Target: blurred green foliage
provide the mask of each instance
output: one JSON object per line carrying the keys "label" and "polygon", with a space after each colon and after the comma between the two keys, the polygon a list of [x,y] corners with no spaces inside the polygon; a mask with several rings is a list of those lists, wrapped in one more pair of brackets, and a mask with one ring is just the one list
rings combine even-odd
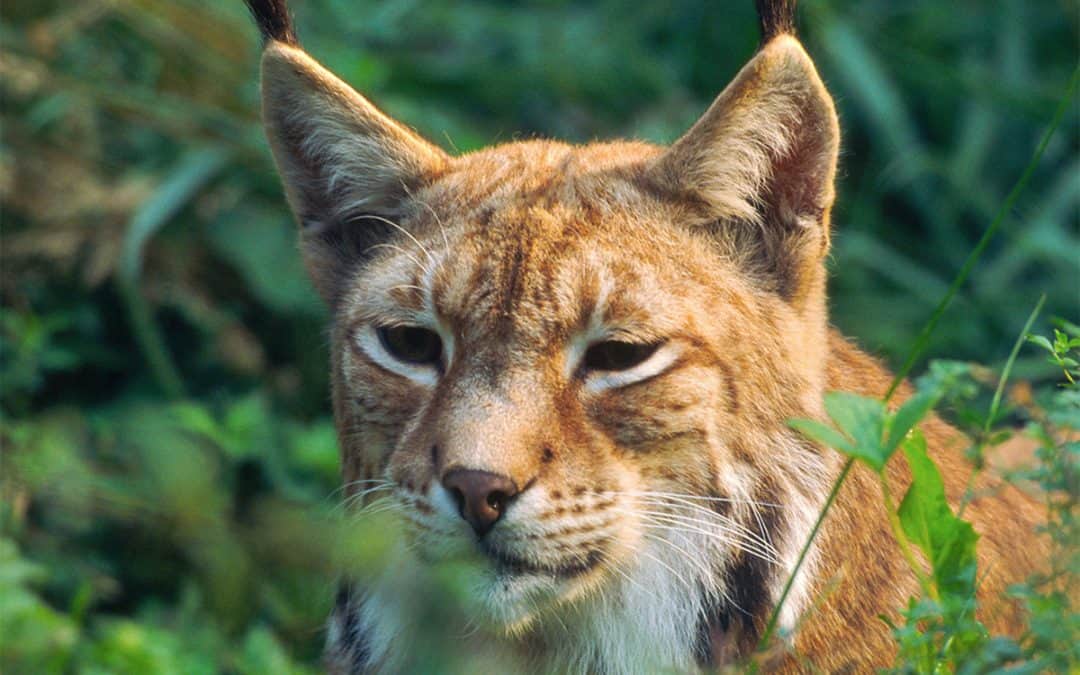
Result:
{"label": "blurred green foliage", "polygon": [[[257,40],[241,3],[197,0],[6,0],[0,10],[0,198],[2,202],[0,289],[0,668],[7,672],[308,672],[315,668],[336,567],[328,542],[352,538],[359,559],[377,559],[377,531],[341,534],[334,523],[337,454],[328,403],[323,311],[302,272],[290,219],[257,120]],[[835,323],[874,350],[898,360],[1026,163],[1075,67],[1080,23],[1075,3],[803,0],[801,31],[838,103],[845,138],[834,237],[832,299]],[[311,53],[385,108],[449,149],[464,151],[535,134],[581,141],[613,135],[668,142],[684,131],[753,51],[757,38],[751,2],[655,2],[628,6],[615,0],[504,2],[294,0],[301,38]],[[1075,314],[1080,286],[1078,112],[1075,105],[1045,154],[1030,187],[935,335],[932,354],[983,361],[1002,359],[1038,295],[1048,294],[1044,316]],[[1027,350],[1014,370],[1022,378],[1053,377],[1055,365]]]}

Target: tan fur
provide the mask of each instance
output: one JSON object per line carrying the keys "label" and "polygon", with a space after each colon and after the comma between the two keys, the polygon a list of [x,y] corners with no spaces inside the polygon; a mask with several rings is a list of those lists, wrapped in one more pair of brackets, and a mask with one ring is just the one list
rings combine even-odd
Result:
{"label": "tan fur", "polygon": [[[833,105],[804,50],[793,37],[781,35],[764,46],[692,129],[670,149],[626,141],[575,146],[546,141],[519,142],[451,158],[394,122],[296,48],[272,42],[262,60],[267,131],[294,210],[305,225],[305,254],[315,282],[334,309],[332,336],[333,396],[348,494],[359,494],[372,479],[390,482],[367,499],[393,502],[410,544],[394,568],[339,608],[330,649],[330,665],[338,671],[404,668],[408,647],[409,580],[436,560],[470,554],[474,536],[451,506],[439,480],[453,468],[501,473],[525,488],[485,540],[538,571],[516,576],[481,570],[476,591],[476,650],[496,645],[524,668],[612,672],[719,665],[749,655],[843,459],[788,429],[786,419],[822,416],[822,394],[832,389],[882,396],[891,378],[884,368],[828,327],[824,286],[839,132]],[[878,614],[894,615],[918,588],[892,541],[874,475],[857,467],[838,499],[783,617],[800,657],[825,672],[861,672],[891,663],[895,646]],[[981,615],[993,632],[1018,633],[1024,618],[999,595],[1038,566],[1045,549],[1033,534],[1040,514],[1032,499],[986,476],[966,513],[980,534]],[[406,372],[373,352],[371,327],[405,323],[439,331],[450,354],[445,373]],[[660,371],[628,384],[583,371],[578,360],[587,344],[613,336],[662,343]],[[955,504],[969,474],[958,433],[936,418],[922,425]],[[355,229],[390,221],[383,239],[349,251]],[[777,672],[798,672],[800,660],[780,653],[768,666]],[[897,494],[909,479],[899,457],[888,468]]]}

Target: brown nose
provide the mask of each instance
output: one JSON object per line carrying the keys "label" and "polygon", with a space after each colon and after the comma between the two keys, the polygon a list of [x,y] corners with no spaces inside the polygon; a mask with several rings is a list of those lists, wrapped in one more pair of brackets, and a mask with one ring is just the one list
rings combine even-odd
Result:
{"label": "brown nose", "polygon": [[508,503],[519,491],[513,480],[506,476],[484,471],[467,469],[455,469],[446,473],[442,479],[442,483],[456,501],[461,516],[469,522],[479,538],[485,535],[495,524],[502,515]]}

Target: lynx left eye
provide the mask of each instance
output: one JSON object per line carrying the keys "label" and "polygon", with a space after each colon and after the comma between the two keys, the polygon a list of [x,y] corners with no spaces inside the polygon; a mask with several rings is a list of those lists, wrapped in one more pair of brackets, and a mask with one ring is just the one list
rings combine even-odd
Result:
{"label": "lynx left eye", "polygon": [[433,331],[416,326],[391,326],[378,328],[377,333],[380,341],[385,350],[395,358],[403,362],[418,365],[436,365],[441,361],[443,349],[442,341],[439,335]]}
{"label": "lynx left eye", "polygon": [[606,341],[592,345],[586,350],[583,362],[586,368],[598,371],[621,371],[630,369],[642,363],[654,354],[659,347],[660,343],[646,344],[617,341]]}

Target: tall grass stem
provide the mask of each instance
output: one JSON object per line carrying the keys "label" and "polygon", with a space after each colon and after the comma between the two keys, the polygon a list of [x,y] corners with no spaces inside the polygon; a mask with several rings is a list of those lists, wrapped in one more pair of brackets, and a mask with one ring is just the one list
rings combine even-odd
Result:
{"label": "tall grass stem", "polygon": [[1057,108],[1049,126],[1022,174],[997,212],[993,220],[967,258],[944,296],[935,309],[930,319],[916,338],[915,344],[901,368],[897,372],[884,398],[886,402],[890,400],[899,386],[925,352],[929,344],[930,339],[941,319],[991,240],[1014,207],[1034,173],[1050,141],[1069,108],[1080,77],[1080,67],[1073,71],[1069,85]]}

